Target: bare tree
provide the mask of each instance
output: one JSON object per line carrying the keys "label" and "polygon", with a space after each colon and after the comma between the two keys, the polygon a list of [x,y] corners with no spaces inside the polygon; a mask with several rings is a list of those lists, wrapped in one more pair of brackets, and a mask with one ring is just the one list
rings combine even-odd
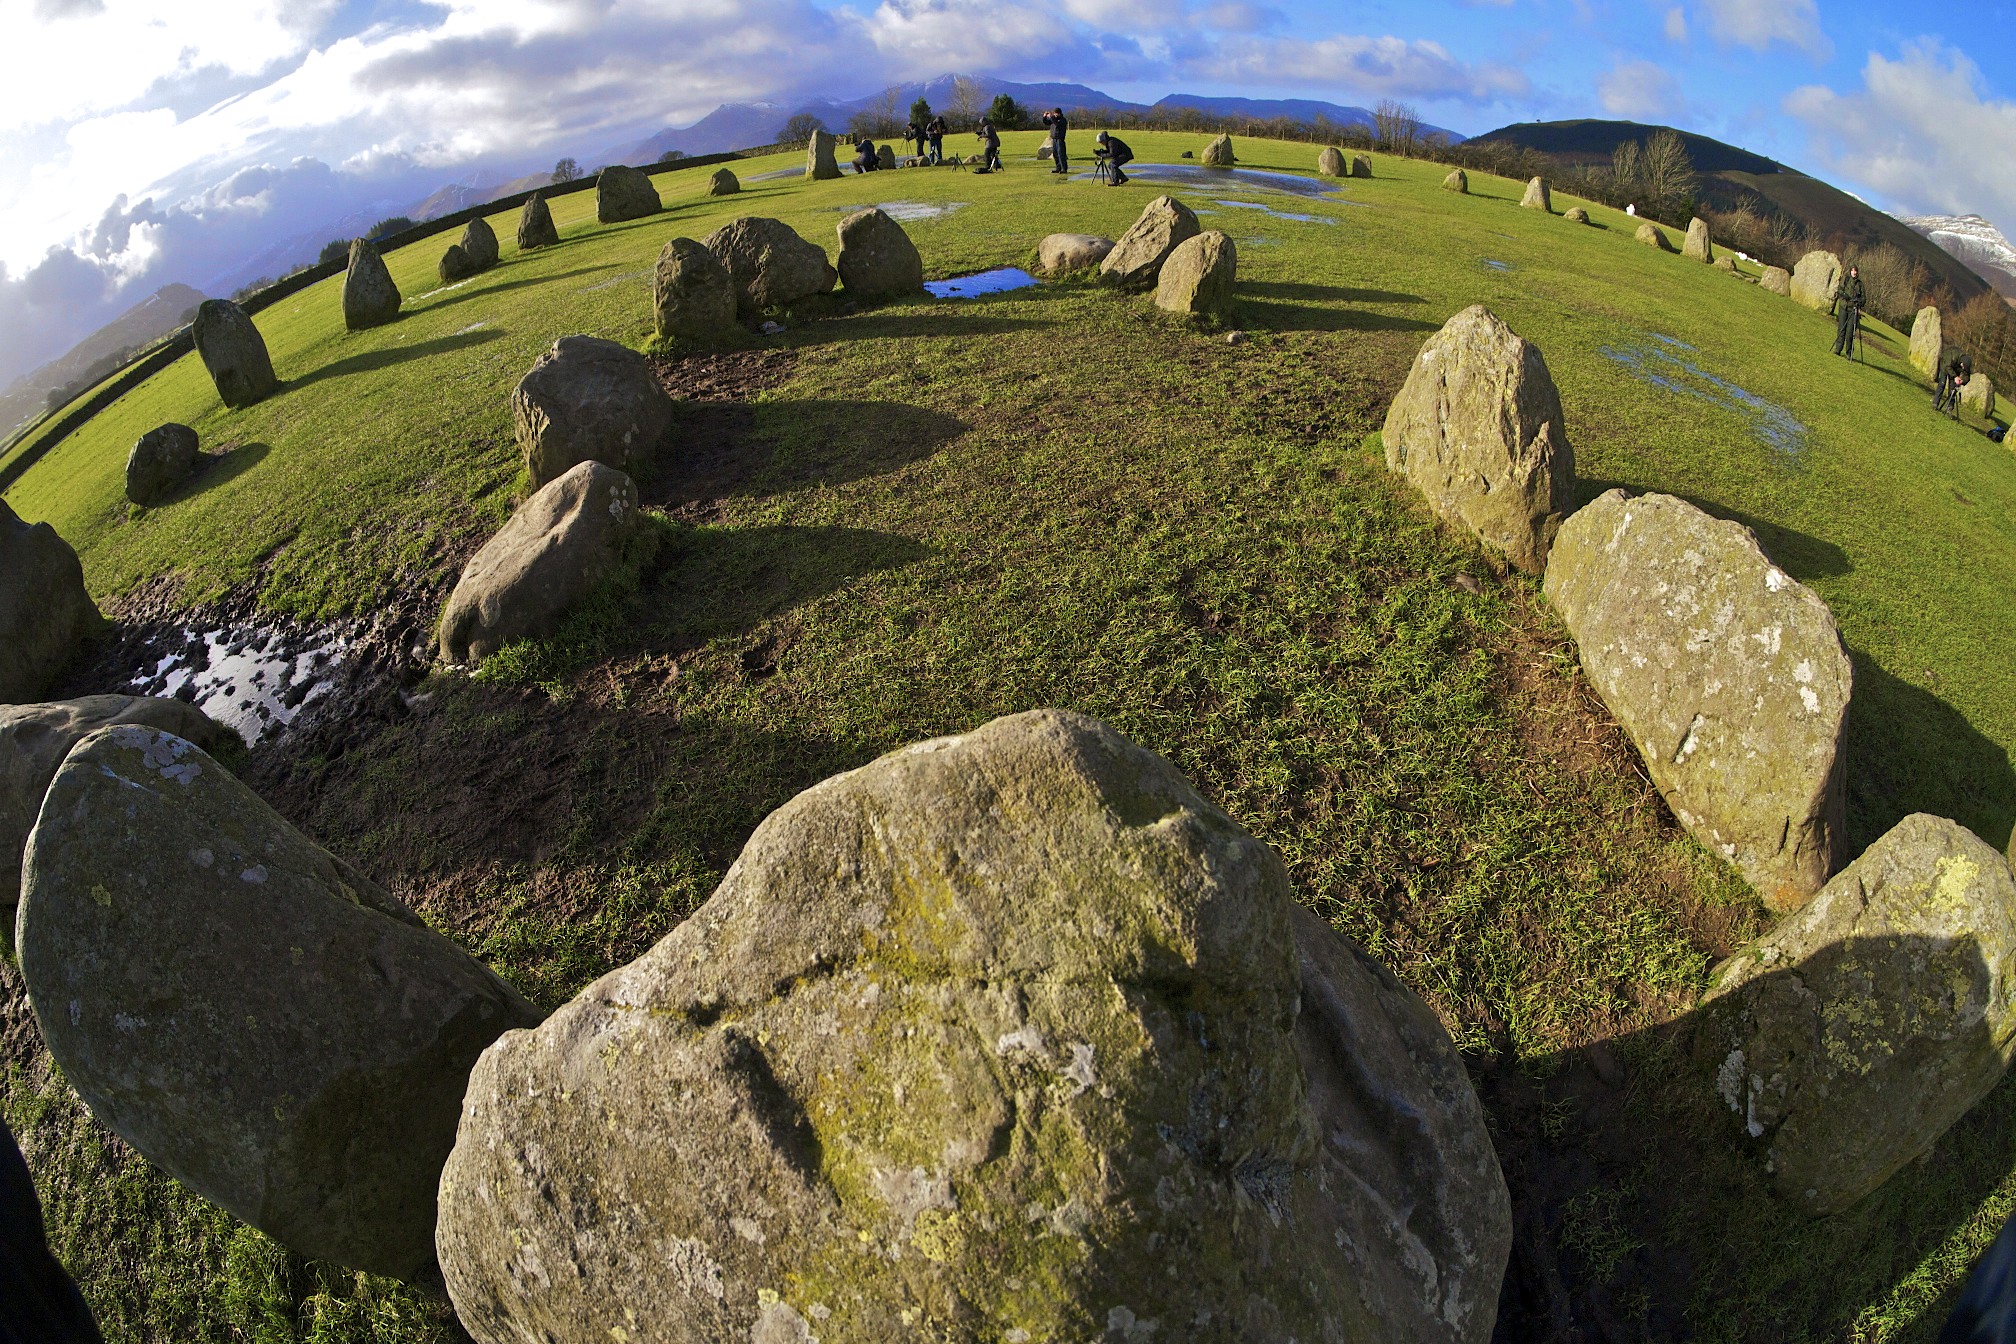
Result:
{"label": "bare tree", "polygon": [[808,143],[815,132],[826,130],[823,120],[809,112],[799,112],[788,119],[778,134],[779,143],[796,145]]}
{"label": "bare tree", "polygon": [[1421,122],[1417,111],[1409,105],[1387,98],[1376,106],[1373,113],[1375,142],[1380,149],[1405,156],[1412,153],[1421,138]]}
{"label": "bare tree", "polygon": [[1683,140],[1677,132],[1665,127],[1645,141],[1641,157],[1641,173],[1646,193],[1665,212],[1674,217],[1692,210],[1697,182],[1695,171]]}
{"label": "bare tree", "polygon": [[577,161],[571,157],[564,157],[557,162],[551,174],[551,183],[558,184],[568,182],[581,177],[581,170]]}
{"label": "bare tree", "polygon": [[899,114],[901,89],[890,85],[850,117],[849,128],[854,135],[872,138],[887,138],[899,135],[904,127]]}
{"label": "bare tree", "polygon": [[978,81],[968,76],[955,76],[952,85],[952,96],[945,113],[950,128],[955,131],[971,130],[979,121],[982,105],[982,91]]}

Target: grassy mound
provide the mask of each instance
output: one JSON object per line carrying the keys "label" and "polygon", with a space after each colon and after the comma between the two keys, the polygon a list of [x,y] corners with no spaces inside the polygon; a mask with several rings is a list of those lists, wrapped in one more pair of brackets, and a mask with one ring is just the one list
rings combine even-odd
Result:
{"label": "grassy mound", "polygon": [[[1999,602],[2016,580],[2016,460],[1973,428],[1934,419],[1894,331],[1871,334],[1866,366],[1830,358],[1831,322],[1748,284],[1631,241],[1636,221],[1591,204],[1592,228],[1516,208],[1522,185],[1473,174],[1471,197],[1441,191],[1442,167],[1383,158],[1335,199],[1305,200],[1236,183],[1174,189],[1240,245],[1242,345],[1170,324],[1140,301],[1069,282],[964,303],[919,301],[796,323],[764,349],[675,363],[682,456],[643,486],[665,533],[653,562],[547,642],[506,650],[477,679],[438,675],[383,725],[251,752],[246,776],[309,833],[358,862],[547,1006],[636,954],[704,900],[757,820],[800,788],[903,743],[1044,704],[1096,714],[1163,755],[1287,859],[1300,895],[1426,995],[1474,1066],[1521,1214],[1506,1319],[1536,1336],[1558,1320],[1718,1339],[1930,1338],[1944,1297],[2016,1199],[2016,1125],[2003,1087],[1914,1170],[1845,1215],[1814,1225],[1779,1210],[1683,1058],[1685,1016],[1711,962],[1764,924],[1751,894],[1677,828],[1583,682],[1539,591],[1433,525],[1368,444],[1422,339],[1457,309],[1482,301],[1543,350],[1559,386],[1587,497],[1613,485],[1675,493],[1754,527],[1771,556],[1833,605],[1856,663],[1848,763],[1854,848],[1915,809],[1951,816],[2002,846],[2016,817],[2016,631]],[[646,343],[657,248],[745,213],[775,215],[830,248],[845,209],[879,201],[957,207],[907,225],[933,277],[1026,262],[1045,232],[1120,232],[1158,185],[1107,189],[1046,174],[1029,135],[1009,135],[1003,175],[917,170],[823,183],[750,180],[789,158],[745,162],[740,197],[707,199],[702,175],[660,177],[666,215],[602,228],[587,194],[554,202],[561,246],[521,256],[501,215],[502,265],[451,289],[433,279],[444,237],[387,256],[408,308],[390,327],[345,334],[334,281],[259,315],[284,390],[251,410],[226,412],[192,356],[124,397],[28,470],[7,499],[73,541],[103,602],[171,581],[191,604],[253,590],[267,609],[317,619],[360,613],[446,579],[523,491],[507,394],[542,349],[568,332]],[[33,1043],[16,1040],[0,1094],[48,1197],[56,1240],[116,1339],[444,1339],[455,1329],[426,1293],[302,1263],[183,1192],[89,1122]],[[124,455],[142,431],[171,418],[193,425],[218,461],[161,508],[123,503]],[[1245,167],[1306,171],[1315,146],[1240,141]],[[1129,134],[1143,161],[1172,163],[1204,137]]]}

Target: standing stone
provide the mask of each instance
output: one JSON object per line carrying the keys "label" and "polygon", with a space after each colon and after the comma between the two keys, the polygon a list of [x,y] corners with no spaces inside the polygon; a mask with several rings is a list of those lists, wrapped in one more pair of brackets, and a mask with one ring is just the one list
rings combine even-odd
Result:
{"label": "standing stone", "polygon": [[1551,212],[1551,191],[1549,185],[1544,178],[1535,176],[1528,184],[1521,201],[1521,207],[1536,209],[1546,212]]}
{"label": "standing stone", "polygon": [[662,201],[648,175],[638,169],[619,165],[601,168],[597,178],[596,193],[597,221],[603,224],[619,223],[647,217],[662,211]]}
{"label": "standing stone", "polygon": [[113,724],[135,724],[166,731],[208,749],[224,731],[195,706],[176,699],[117,695],[96,695],[65,701],[0,706],[0,921],[11,937],[21,882],[21,857],[52,778],[74,745],[93,730]]}
{"label": "standing stone", "polygon": [[1218,167],[1232,167],[1236,161],[1230,134],[1221,134],[1208,144],[1202,154],[1200,162],[1205,166]]}
{"label": "standing stone", "polygon": [[198,438],[193,429],[185,425],[170,422],[156,427],[141,437],[130,452],[126,468],[126,496],[132,503],[148,506],[158,502],[184,480],[194,468],[199,454]]}
{"label": "standing stone", "polygon": [[781,307],[831,290],[839,276],[821,248],[797,235],[788,225],[774,219],[743,216],[712,232],[702,243],[719,258],[736,284],[738,311],[752,316],[772,307]]}
{"label": "standing stone", "polygon": [[1177,246],[1200,233],[1201,228],[1194,213],[1185,205],[1171,196],[1163,195],[1152,200],[1101,263],[1100,277],[1103,282],[1127,288],[1144,289],[1154,284],[1166,259]]}
{"label": "standing stone", "polygon": [[1759,280],[1760,286],[1767,291],[1782,297],[1791,297],[1791,273],[1781,267],[1768,265],[1763,271]]}
{"label": "standing stone", "polygon": [[1829,309],[1844,270],[1839,257],[1829,251],[1813,250],[1804,255],[1794,267],[1791,284],[1791,298],[1809,308],[1821,311]]}
{"label": "standing stone", "polygon": [[473,260],[459,244],[451,244],[446,250],[438,265],[437,271],[439,278],[444,285],[458,283],[474,276],[479,269]]}
{"label": "standing stone", "polygon": [[894,170],[897,166],[894,152],[891,145],[884,143],[877,147],[877,159],[880,169],[887,170]]}
{"label": "standing stone", "polygon": [[673,238],[662,249],[656,264],[653,293],[657,335],[662,339],[684,338],[702,341],[720,337],[735,328],[736,296],[733,280],[715,255],[699,242],[685,238]]}
{"label": "standing stone", "polygon": [[840,281],[850,294],[864,297],[891,296],[922,292],[924,280],[921,256],[899,223],[877,207],[850,213],[837,227],[839,246],[837,269]]}
{"label": "standing stone", "polygon": [[1635,232],[1635,239],[1642,244],[1652,247],[1656,250],[1669,253],[1674,250],[1672,244],[1662,229],[1649,221],[1640,224]]}
{"label": "standing stone", "polygon": [[827,180],[838,179],[841,175],[835,154],[837,137],[823,130],[814,130],[807,146],[806,177],[812,180]]}
{"label": "standing stone", "polygon": [[644,1321],[659,1344],[829,1340],[1263,1340],[1480,1344],[1490,1336],[1510,1239],[1509,1203],[1481,1110],[1440,1022],[1406,987],[1293,901],[1280,859],[1194,791],[1169,765],[1092,719],[1041,709],[898,751],[804,792],[761,823],[710,901],[635,962],[602,978],[534,1031],[503,1037],[479,1062],[441,1187],[440,1260],[458,1316],[479,1342],[616,1339]]}
{"label": "standing stone", "polygon": [[1947,819],[1917,813],[1899,822],[1803,908],[1717,967],[1703,1010],[1708,1054],[1722,1098],[1741,1118],[1747,1137],[1766,1149],[1770,1178],[1780,1196],[1809,1215],[1829,1215],[1848,1208],[1919,1156],[2002,1079],[2016,1050],[2016,882],[2002,856],[1966,829]]}
{"label": "standing stone", "polygon": [[466,223],[459,245],[480,272],[495,267],[499,260],[499,244],[495,233],[491,226],[481,217],[473,217]]}
{"label": "standing stone", "polygon": [[741,186],[739,179],[732,170],[722,166],[710,176],[707,194],[713,197],[725,196],[739,193]]}
{"label": "standing stone", "polygon": [[1996,404],[1992,380],[1988,375],[1977,370],[1960,389],[1960,400],[1963,407],[1971,410],[1984,419],[1993,416]]}
{"label": "standing stone", "polygon": [[0,498],[0,704],[20,704],[37,700],[73,656],[80,641],[100,628],[103,620],[84,586],[83,571],[76,553],[48,523],[27,524]]}
{"label": "standing stone", "polygon": [[560,240],[548,205],[540,195],[535,193],[523,205],[517,230],[517,243],[521,251],[556,245]]}
{"label": "standing stone", "polygon": [[1347,175],[1346,161],[1340,150],[1334,146],[1323,148],[1318,157],[1317,170],[1320,175],[1333,178],[1341,178]]}
{"label": "standing stone", "polygon": [[1577,511],[1560,530],[1545,577],[1545,592],[1577,640],[1582,667],[1647,764],[1650,776],[1678,818],[1702,843],[1736,868],[1773,911],[1793,911],[1821,889],[1840,861],[1844,819],[1842,739],[1853,675],[1833,617],[1823,600],[1768,560],[1748,527],[1712,517],[1683,500],[1658,494],[1634,498],[1614,489]]}
{"label": "standing stone", "polygon": [[1223,318],[1230,310],[1236,282],[1236,250],[1231,237],[1213,229],[1179,243],[1161,267],[1154,301],[1161,310],[1188,316]]}
{"label": "standing stone", "polygon": [[1690,220],[1682,250],[1684,257],[1710,265],[1716,259],[1706,222],[1697,217]]}
{"label": "standing stone", "polygon": [[1441,518],[1465,528],[1523,570],[1537,573],[1546,566],[1549,547],[1572,503],[1575,459],[1565,431],[1558,393],[1539,349],[1516,335],[1488,309],[1478,304],[1456,315],[1425,343],[1384,423],[1382,434],[1388,468],[1405,476]]}
{"label": "standing stone", "polygon": [[540,1017],[516,992],[355,869],[311,843],[193,744],[157,729],[122,724],[95,730],[78,743],[55,774],[28,843],[17,928],[19,966],[46,1048],[97,1119],[186,1186],[302,1254],[368,1272],[411,1278],[432,1264],[437,1178],[453,1138],[470,1065],[503,1030],[534,1025]]}
{"label": "standing stone", "polygon": [[672,421],[671,401],[649,365],[639,354],[616,342],[576,334],[558,339],[517,385],[511,401],[516,435],[534,491],[538,490],[583,461],[598,462],[633,474],[649,463]]}
{"label": "standing stone", "polygon": [[1461,169],[1455,169],[1445,176],[1443,183],[1443,188],[1460,194],[1468,194],[1469,188],[1467,173]]}
{"label": "standing stone", "polygon": [[264,340],[252,320],[235,302],[211,298],[200,303],[191,327],[194,346],[225,405],[235,409],[252,405],[279,388]]}
{"label": "standing stone", "polygon": [[1591,222],[1588,213],[1583,207],[1574,206],[1565,210],[1563,218],[1569,222],[1587,225]]}
{"label": "standing stone", "polygon": [[1356,178],[1370,179],[1373,175],[1372,165],[1369,157],[1362,155],[1355,155],[1351,164],[1351,177]]}
{"label": "standing stone", "polygon": [[449,663],[474,665],[515,640],[543,637],[556,629],[563,615],[617,571],[639,522],[636,487],[627,474],[598,462],[583,461],[535,492],[469,561],[444,608],[438,629],[441,657]]}
{"label": "standing stone", "polygon": [[1935,305],[1927,305],[1919,310],[1915,317],[1910,333],[1908,358],[1911,365],[1929,380],[1936,378],[1944,350],[1941,312]]}
{"label": "standing stone", "polygon": [[1087,234],[1058,233],[1046,236],[1038,245],[1038,268],[1045,273],[1054,275],[1098,266],[1115,246],[1114,240]]}
{"label": "standing stone", "polygon": [[370,239],[356,238],[351,244],[347,271],[342,289],[342,306],[346,328],[353,332],[390,323],[399,316],[402,297],[375,244]]}

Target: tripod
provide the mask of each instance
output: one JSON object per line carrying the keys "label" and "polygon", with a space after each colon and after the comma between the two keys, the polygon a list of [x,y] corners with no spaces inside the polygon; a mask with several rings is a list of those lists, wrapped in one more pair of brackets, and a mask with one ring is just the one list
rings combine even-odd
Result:
{"label": "tripod", "polygon": [[1095,150],[1095,157],[1094,178],[1102,184],[1112,184],[1114,169],[1108,150]]}

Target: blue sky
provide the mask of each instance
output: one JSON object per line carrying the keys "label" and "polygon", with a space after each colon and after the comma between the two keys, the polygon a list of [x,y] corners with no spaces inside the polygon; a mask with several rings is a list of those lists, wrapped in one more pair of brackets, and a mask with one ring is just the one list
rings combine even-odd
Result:
{"label": "blue sky", "polygon": [[957,72],[1008,79],[1077,81],[1145,102],[1172,92],[1312,97],[1368,106],[1388,96],[1414,104],[1429,121],[1471,134],[1514,120],[1607,116],[1672,123],[1765,153],[1899,212],[1981,212],[2016,232],[2016,86],[1997,58],[2016,49],[2016,4],[1903,5],[1854,0],[1092,0],[0,0],[10,53],[0,114],[0,381],[41,362],[162,284],[177,280],[216,293],[302,260],[298,253],[473,173],[510,177],[569,153],[585,158],[731,101],[865,95],[884,84]]}

